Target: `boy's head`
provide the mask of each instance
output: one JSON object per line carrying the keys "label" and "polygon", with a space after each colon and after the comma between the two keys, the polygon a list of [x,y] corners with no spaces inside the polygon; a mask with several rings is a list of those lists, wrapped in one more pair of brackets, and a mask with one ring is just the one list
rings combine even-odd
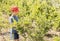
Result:
{"label": "boy's head", "polygon": [[12,6],[11,9],[11,11],[13,15],[17,15],[19,11],[18,7],[16,6]]}

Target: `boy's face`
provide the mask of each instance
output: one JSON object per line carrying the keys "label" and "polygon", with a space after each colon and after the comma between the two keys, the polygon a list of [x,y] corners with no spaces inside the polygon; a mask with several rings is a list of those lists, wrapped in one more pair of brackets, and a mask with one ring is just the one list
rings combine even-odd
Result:
{"label": "boy's face", "polygon": [[17,13],[13,13],[13,15],[17,15]]}

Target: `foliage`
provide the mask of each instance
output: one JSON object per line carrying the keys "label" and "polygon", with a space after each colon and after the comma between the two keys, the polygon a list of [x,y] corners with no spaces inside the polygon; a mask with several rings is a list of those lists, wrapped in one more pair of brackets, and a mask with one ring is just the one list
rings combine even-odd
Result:
{"label": "foliage", "polygon": [[[17,0],[18,1],[14,0],[12,1],[12,0],[3,0],[3,1],[2,0],[0,4],[1,5],[0,7],[2,8],[0,8],[0,11],[5,10],[7,13],[8,16],[11,12],[10,12],[10,8],[12,5],[15,5],[18,6],[20,11],[19,10],[18,17],[19,17],[19,21],[17,25],[17,29],[20,32],[21,35],[23,35],[25,38],[29,38],[30,39],[31,38],[31,40],[30,41],[44,41],[43,38],[45,34],[50,29],[51,29],[51,28],[55,30],[57,30],[57,28],[60,28],[60,14],[59,14],[60,12],[58,12],[60,10],[55,7],[54,4],[52,4],[52,2],[50,0],[47,0],[47,1],[46,0]],[[0,21],[2,27],[9,27],[9,24],[8,21],[5,21],[6,19],[2,19],[4,22],[7,22],[7,23],[5,23],[5,26],[4,23],[2,23]],[[2,12],[1,13],[3,15]],[[27,34],[27,37],[26,37]],[[3,25],[2,25],[3,24]],[[23,34],[24,34],[24,35]]]}
{"label": "foliage", "polygon": [[54,36],[53,41],[60,41],[60,37],[55,37]]}

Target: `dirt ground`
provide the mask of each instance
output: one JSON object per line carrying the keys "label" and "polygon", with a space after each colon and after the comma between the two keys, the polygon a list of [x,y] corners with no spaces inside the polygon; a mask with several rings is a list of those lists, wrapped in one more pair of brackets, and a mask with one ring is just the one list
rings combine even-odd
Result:
{"label": "dirt ground", "polygon": [[[10,36],[9,33],[3,35],[0,35],[0,41],[10,41],[10,37],[9,37]],[[50,31],[49,30],[47,34],[51,34],[53,36],[53,35],[56,35],[59,36],[60,35],[60,32],[56,32],[56,31],[50,30]],[[44,39],[45,41],[53,41],[53,37],[50,36],[48,37],[48,35],[44,37]],[[19,38],[19,41],[25,41],[24,37],[22,37],[21,35],[19,35],[20,38]],[[8,30],[7,29],[4,29],[4,30],[2,29],[3,30],[2,33],[6,33]],[[26,41],[31,41],[28,39]],[[6,30],[4,31],[4,30]]]}

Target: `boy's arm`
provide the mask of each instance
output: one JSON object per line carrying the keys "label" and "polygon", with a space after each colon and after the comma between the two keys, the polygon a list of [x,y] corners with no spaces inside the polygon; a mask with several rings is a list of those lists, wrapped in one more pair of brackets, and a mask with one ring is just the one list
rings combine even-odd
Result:
{"label": "boy's arm", "polygon": [[13,19],[11,17],[9,20],[10,25],[13,21]]}

